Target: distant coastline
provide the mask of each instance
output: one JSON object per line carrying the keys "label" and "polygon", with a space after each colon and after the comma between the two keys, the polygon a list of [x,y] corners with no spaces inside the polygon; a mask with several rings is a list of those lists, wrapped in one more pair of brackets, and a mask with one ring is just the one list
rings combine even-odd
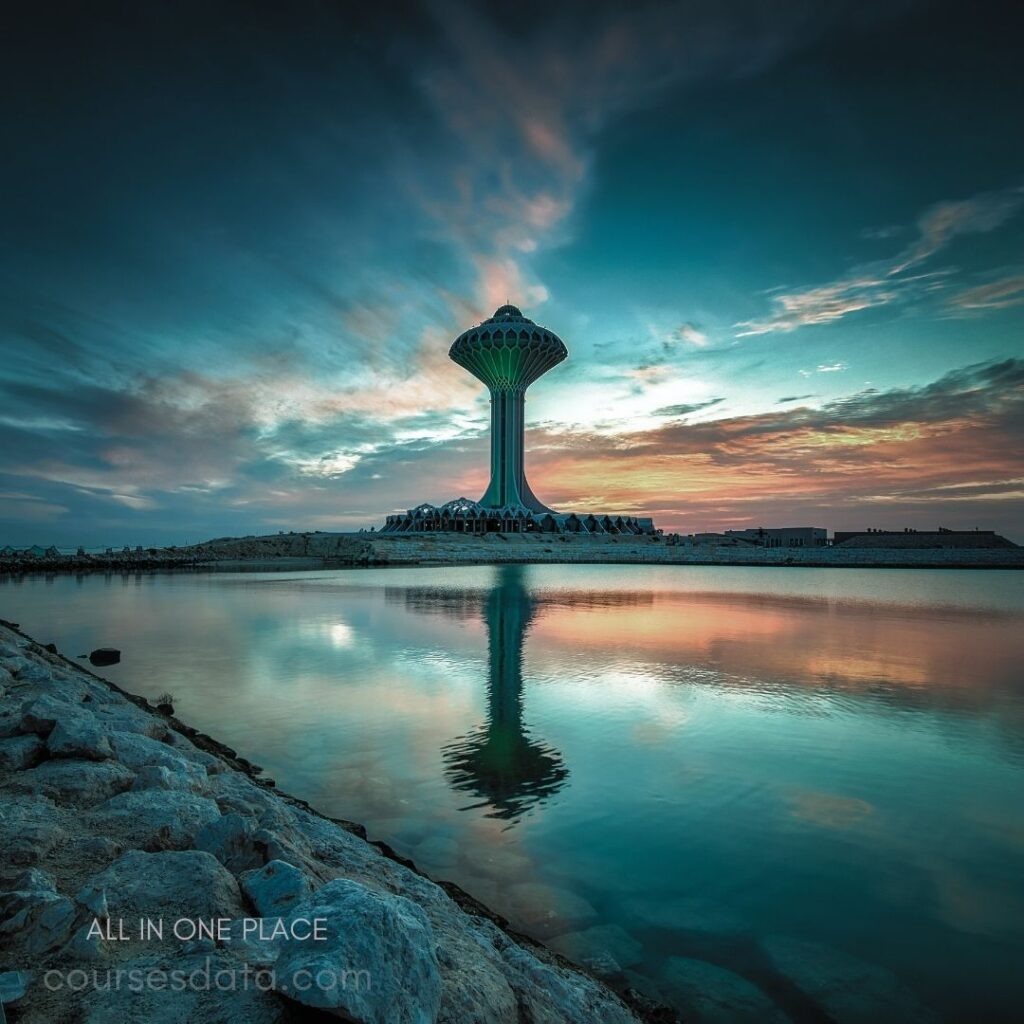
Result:
{"label": "distant coastline", "polygon": [[291,532],[260,536],[220,538],[192,546],[111,550],[101,553],[61,553],[52,548],[40,554],[0,553],[0,575],[45,573],[238,570],[434,566],[522,563],[553,564],[626,564],[832,568],[893,568],[1024,569],[1024,548],[930,547],[860,547],[768,548],[749,545],[672,542],[662,537],[553,535],[535,534],[471,536],[453,533],[406,534]]}

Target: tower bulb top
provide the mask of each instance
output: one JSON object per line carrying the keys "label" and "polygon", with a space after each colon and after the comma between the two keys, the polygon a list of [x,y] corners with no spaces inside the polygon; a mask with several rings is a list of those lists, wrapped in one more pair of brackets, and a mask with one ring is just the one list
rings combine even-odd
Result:
{"label": "tower bulb top", "polygon": [[567,357],[567,349],[559,337],[526,317],[515,305],[507,304],[498,308],[492,316],[477,326],[462,333],[454,341],[449,351],[450,358],[473,374],[493,391],[511,390],[523,391],[540,376]]}

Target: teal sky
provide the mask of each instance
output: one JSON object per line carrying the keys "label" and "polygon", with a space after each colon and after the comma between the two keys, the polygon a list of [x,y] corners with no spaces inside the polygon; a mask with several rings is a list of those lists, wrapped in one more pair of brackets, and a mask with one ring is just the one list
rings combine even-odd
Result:
{"label": "teal sky", "polygon": [[1024,543],[1024,133],[1024,72],[1016,50],[1022,24],[1006,6],[906,2],[879,4],[742,3],[505,5],[422,3],[371,13],[341,5],[128,5],[16,25],[3,44],[6,158],[0,170],[0,543],[175,543],[256,530],[369,527],[394,510],[485,489],[487,395],[446,356],[451,338],[508,299],[565,339],[571,357],[530,389],[528,467],[537,496],[558,508],[638,512],[683,532],[748,525],[992,527]]}

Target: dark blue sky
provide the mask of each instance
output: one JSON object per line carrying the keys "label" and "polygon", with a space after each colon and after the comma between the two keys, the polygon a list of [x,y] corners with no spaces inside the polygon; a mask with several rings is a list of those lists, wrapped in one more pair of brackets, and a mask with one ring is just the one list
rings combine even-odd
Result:
{"label": "dark blue sky", "polygon": [[175,542],[244,531],[367,526],[398,507],[480,492],[486,482],[486,395],[446,356],[450,338],[508,298],[565,338],[571,358],[530,390],[530,471],[540,497],[562,508],[636,510],[683,531],[743,525],[992,526],[1024,542],[1024,414],[1024,74],[1018,52],[1022,23],[1007,4],[481,4],[436,2],[366,11],[360,5],[106,4],[18,23],[2,44],[5,158],[0,167],[0,543]]}

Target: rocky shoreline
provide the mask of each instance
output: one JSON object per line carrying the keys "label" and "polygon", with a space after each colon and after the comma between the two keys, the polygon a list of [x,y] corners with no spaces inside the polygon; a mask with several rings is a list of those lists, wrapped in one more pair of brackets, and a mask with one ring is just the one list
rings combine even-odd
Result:
{"label": "rocky shoreline", "polygon": [[[21,633],[14,624],[0,622],[0,1017],[26,1024],[230,1021],[260,1024],[344,1017],[368,1024],[627,1024],[674,1021],[676,1015],[632,991],[616,992],[554,952],[509,928],[509,924],[451,883],[434,882],[352,822],[325,818],[302,801],[279,792],[255,763]],[[312,939],[301,930],[303,921],[322,921],[323,938]]]}

